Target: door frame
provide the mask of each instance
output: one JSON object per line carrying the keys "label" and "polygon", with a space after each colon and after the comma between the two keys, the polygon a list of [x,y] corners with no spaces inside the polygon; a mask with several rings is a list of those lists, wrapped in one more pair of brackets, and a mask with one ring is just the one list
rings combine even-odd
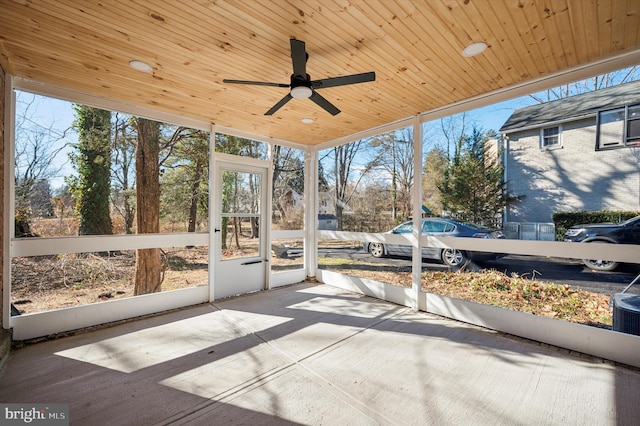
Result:
{"label": "door frame", "polygon": [[[269,249],[270,245],[271,213],[271,182],[272,170],[271,161],[222,153],[213,153],[210,193],[210,217],[209,282],[210,301],[239,294],[269,289],[270,263],[271,254]],[[259,230],[259,255],[240,259],[222,260],[220,250],[222,232],[216,231],[221,229],[222,219],[222,206],[220,194],[222,170],[228,170],[251,173],[256,173],[262,176],[260,203]],[[240,260],[244,260],[243,264],[256,270],[261,267],[262,275],[260,284],[242,287],[240,292],[236,292],[230,289],[227,283],[228,278],[223,275],[227,266],[237,263],[240,265]]]}

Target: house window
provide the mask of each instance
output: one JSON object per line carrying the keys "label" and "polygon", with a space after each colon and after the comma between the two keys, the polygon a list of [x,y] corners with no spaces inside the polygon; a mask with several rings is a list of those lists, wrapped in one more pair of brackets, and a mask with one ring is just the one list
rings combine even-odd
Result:
{"label": "house window", "polygon": [[560,147],[560,135],[561,131],[559,126],[554,126],[556,127],[551,127],[542,129],[541,140],[541,146],[543,149],[548,148]]}
{"label": "house window", "polygon": [[603,111],[598,114],[597,149],[607,149],[628,146],[635,146],[640,145],[640,105],[634,105],[613,110]]}
{"label": "house window", "polygon": [[626,139],[627,145],[640,145],[640,105],[636,105],[628,108],[627,115],[627,135]]}

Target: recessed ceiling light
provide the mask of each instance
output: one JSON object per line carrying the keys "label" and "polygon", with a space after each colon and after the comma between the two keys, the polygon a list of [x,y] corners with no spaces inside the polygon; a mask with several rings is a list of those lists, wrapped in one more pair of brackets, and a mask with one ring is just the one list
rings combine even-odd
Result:
{"label": "recessed ceiling light", "polygon": [[314,122],[315,121],[311,118],[304,118],[300,121],[302,121],[302,123],[306,124],[310,124]]}
{"label": "recessed ceiling light", "polygon": [[483,42],[476,42],[469,45],[463,49],[462,54],[465,57],[472,57],[477,55],[485,51],[487,47],[487,44]]}
{"label": "recessed ceiling light", "polygon": [[137,60],[131,60],[129,63],[130,67],[138,71],[149,73],[153,71],[153,70],[152,66],[147,63],[143,61]]}

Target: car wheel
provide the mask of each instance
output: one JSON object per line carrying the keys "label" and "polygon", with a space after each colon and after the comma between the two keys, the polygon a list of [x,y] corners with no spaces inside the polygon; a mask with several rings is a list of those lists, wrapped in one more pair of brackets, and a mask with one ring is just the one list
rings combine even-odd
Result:
{"label": "car wheel", "polygon": [[450,267],[457,267],[462,265],[468,260],[465,254],[459,250],[455,249],[444,249],[441,254],[441,258],[444,264]]}
{"label": "car wheel", "polygon": [[603,271],[612,271],[617,268],[618,262],[613,261],[601,260],[593,260],[583,259],[583,263],[589,268],[594,270]]}
{"label": "car wheel", "polygon": [[[598,259],[596,260],[587,259],[583,259],[583,263],[589,268],[594,270],[603,271],[612,271],[617,268],[619,264],[618,262]],[[596,241],[595,242],[604,243],[607,241]]]}
{"label": "car wheel", "polygon": [[373,242],[369,244],[369,252],[373,257],[380,258],[384,256],[384,245],[381,243],[377,242]]}

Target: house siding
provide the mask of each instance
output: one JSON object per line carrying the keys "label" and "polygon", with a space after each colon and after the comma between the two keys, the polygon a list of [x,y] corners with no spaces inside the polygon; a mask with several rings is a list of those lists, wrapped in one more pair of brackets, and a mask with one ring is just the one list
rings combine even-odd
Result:
{"label": "house siding", "polygon": [[550,222],[554,212],[564,212],[602,210],[640,210],[640,148],[625,148],[602,151],[596,151],[596,119],[594,117],[562,124],[561,147],[552,149],[540,149],[540,128],[508,134],[506,165],[507,188],[510,195],[521,196],[521,200],[508,207],[506,213],[506,222]]}

